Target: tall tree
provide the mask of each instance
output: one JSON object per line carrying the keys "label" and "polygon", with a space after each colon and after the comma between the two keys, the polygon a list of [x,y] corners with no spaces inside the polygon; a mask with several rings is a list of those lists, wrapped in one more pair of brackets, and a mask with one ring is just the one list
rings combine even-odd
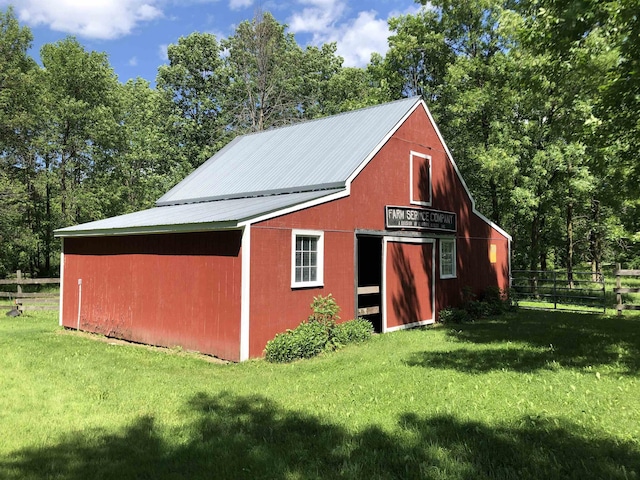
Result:
{"label": "tall tree", "polygon": [[225,108],[232,113],[231,126],[239,133],[261,130],[282,125],[323,114],[323,93],[330,78],[338,72],[343,60],[335,54],[335,45],[331,44],[303,49],[297,44],[293,35],[285,32],[286,26],[277,22],[270,13],[260,13],[251,21],[241,22],[233,35],[222,43],[228,54],[226,61],[229,89]]}
{"label": "tall tree", "polygon": [[285,26],[277,22],[270,12],[256,15],[254,20],[241,22],[233,35],[223,42],[223,46],[228,50],[227,67],[230,80],[230,94],[228,99],[227,108],[234,111],[232,125],[239,131],[259,131],[269,127],[285,124],[298,116],[299,95],[300,83],[297,75],[302,65],[303,52],[291,33],[285,33]]}
{"label": "tall tree", "polygon": [[36,63],[27,53],[32,41],[32,35],[28,28],[20,26],[11,8],[4,12],[0,12],[0,103],[0,172],[3,220],[0,235],[0,262],[6,270],[14,271],[18,268],[33,272],[38,270],[40,245],[38,234],[42,222],[38,206],[42,196],[38,174],[38,162],[35,143],[38,134],[40,118],[39,114],[41,102],[40,72]]}
{"label": "tall tree", "polygon": [[157,84],[164,97],[164,113],[167,120],[166,132],[175,140],[170,154],[175,158],[180,158],[185,164],[197,167],[225,144],[229,139],[228,131],[229,117],[224,105],[227,88],[227,78],[224,73],[221,46],[213,34],[195,32],[186,37],[180,37],[177,43],[168,47],[169,65],[162,65],[158,71]]}
{"label": "tall tree", "polygon": [[101,217],[98,206],[100,202],[97,192],[83,188],[84,182],[102,167],[96,163],[96,153],[112,151],[117,145],[118,124],[116,111],[117,79],[104,53],[88,52],[73,38],[67,38],[54,44],[47,44],[42,47],[41,58],[45,69],[44,80],[47,87],[45,102],[46,106],[46,140],[41,153],[47,169],[57,174],[57,191],[59,195],[59,207],[63,226]]}
{"label": "tall tree", "polygon": [[175,151],[174,138],[167,134],[163,111],[165,106],[163,92],[151,88],[148,81],[138,78],[117,87],[117,116],[119,126],[115,151],[99,151],[94,153],[94,162],[100,166],[87,181],[86,188],[94,192],[100,192],[99,212],[102,217],[117,215],[151,207],[157,199],[180,179],[185,176],[190,167],[179,158],[169,153]]}

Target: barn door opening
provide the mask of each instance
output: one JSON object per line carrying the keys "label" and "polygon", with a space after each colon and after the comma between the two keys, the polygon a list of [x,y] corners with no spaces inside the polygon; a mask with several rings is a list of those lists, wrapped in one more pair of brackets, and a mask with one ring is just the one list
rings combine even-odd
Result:
{"label": "barn door opening", "polygon": [[368,236],[357,236],[357,308],[358,316],[369,320],[372,324],[375,332],[380,333],[382,330],[381,301],[382,263],[382,237]]}

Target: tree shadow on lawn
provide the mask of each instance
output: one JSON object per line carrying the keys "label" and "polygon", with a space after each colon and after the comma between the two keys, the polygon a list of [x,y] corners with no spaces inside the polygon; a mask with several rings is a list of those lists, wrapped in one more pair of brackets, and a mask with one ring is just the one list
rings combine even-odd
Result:
{"label": "tree shadow on lawn", "polygon": [[478,373],[500,369],[527,372],[560,367],[577,368],[611,366],[623,373],[633,375],[640,373],[640,320],[563,312],[520,311],[516,314],[509,314],[497,319],[449,327],[448,335],[460,342],[482,346],[469,349],[455,348],[450,351],[425,351],[414,353],[407,361],[408,365],[432,368],[451,368],[470,373]]}
{"label": "tree shadow on lawn", "polygon": [[528,478],[532,479],[635,478],[640,472],[640,452],[637,444],[610,440],[577,426],[551,418],[524,417],[514,424],[495,427],[480,423],[462,421],[450,416],[423,417],[413,414],[403,414],[391,433],[374,426],[355,432],[312,415],[288,410],[261,396],[209,395],[202,393],[189,402],[184,415],[190,416],[178,441],[149,416],[141,417],[132,425],[117,433],[80,431],[69,434],[58,445],[20,450],[0,459],[0,477],[8,480],[50,478],[76,480],[93,479],[281,479],[289,478],[316,479],[350,478],[357,479],[429,479]]}

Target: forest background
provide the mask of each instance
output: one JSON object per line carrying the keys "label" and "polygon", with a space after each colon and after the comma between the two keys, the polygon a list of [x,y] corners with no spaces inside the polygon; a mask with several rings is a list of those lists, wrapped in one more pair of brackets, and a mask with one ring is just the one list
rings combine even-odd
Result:
{"label": "forest background", "polygon": [[240,23],[231,37],[219,40],[212,34],[194,32],[168,47],[169,64],[159,66],[155,86],[140,78],[120,83],[104,52],[87,51],[73,36],[41,47],[39,62],[28,54],[33,38],[29,28],[20,24],[11,8],[0,12],[0,279],[18,269],[37,277],[59,274],[60,242],[54,236],[54,229],[151,207],[156,199],[236,136],[407,97],[424,97],[481,211],[513,236],[513,269],[601,268],[619,261],[629,268],[640,268],[640,25],[638,0],[474,0],[464,1],[432,0],[416,14],[392,18],[388,52],[384,55],[374,54],[366,68],[344,67],[333,43],[303,47],[269,12],[258,12],[253,19]]}

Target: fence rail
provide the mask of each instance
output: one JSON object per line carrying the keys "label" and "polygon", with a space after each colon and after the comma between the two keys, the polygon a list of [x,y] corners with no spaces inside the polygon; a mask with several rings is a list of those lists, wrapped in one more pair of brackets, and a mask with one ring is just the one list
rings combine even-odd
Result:
{"label": "fence rail", "polygon": [[571,271],[571,272],[555,270],[513,270],[512,275],[511,290],[512,294],[521,305],[535,308],[561,310],[596,310],[606,312],[606,297],[604,276],[601,272]]}
{"label": "fence rail", "polygon": [[21,312],[28,310],[59,310],[59,305],[60,297],[59,293],[41,292],[22,292],[22,285],[45,285],[60,284],[60,278],[42,278],[36,279],[23,277],[22,272],[18,269],[15,279],[4,279],[0,280],[0,285],[16,285],[16,292],[0,292],[0,298],[7,298],[11,301],[13,301],[13,305],[0,307],[6,310],[17,310]]}
{"label": "fence rail", "polygon": [[640,270],[628,269],[621,269],[621,265],[617,263],[617,268],[615,272],[616,280],[616,286],[613,291],[616,295],[616,305],[613,306],[617,311],[618,316],[622,315],[623,310],[640,310],[640,305],[625,303],[624,304],[622,294],[636,293],[640,293],[640,288],[636,288],[622,287],[622,277],[640,277]]}

